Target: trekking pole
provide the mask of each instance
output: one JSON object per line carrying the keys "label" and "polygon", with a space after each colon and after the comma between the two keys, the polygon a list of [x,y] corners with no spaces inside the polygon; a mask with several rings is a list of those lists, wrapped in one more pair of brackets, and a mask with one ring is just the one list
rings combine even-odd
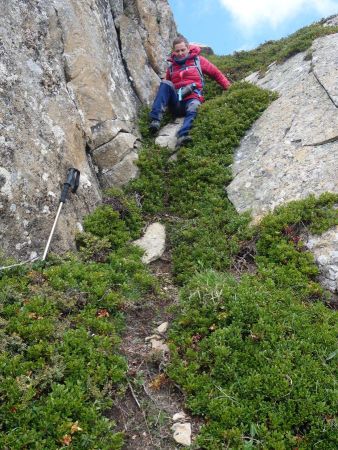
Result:
{"label": "trekking pole", "polygon": [[76,193],[77,189],[79,185],[80,171],[74,168],[69,168],[67,172],[67,179],[63,186],[63,189],[61,195],[58,209],[55,220],[46,245],[42,259],[43,262],[46,258],[51,241],[56,227],[57,222],[61,212],[62,207],[65,202],[67,198],[68,193],[71,188],[71,193]]}

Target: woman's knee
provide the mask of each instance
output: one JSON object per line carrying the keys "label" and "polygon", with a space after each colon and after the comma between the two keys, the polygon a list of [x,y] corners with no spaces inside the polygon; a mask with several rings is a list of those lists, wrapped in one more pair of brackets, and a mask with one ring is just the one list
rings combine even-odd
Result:
{"label": "woman's knee", "polygon": [[201,104],[199,100],[192,99],[187,105],[186,108],[186,112],[191,114],[192,113],[197,113],[197,110],[200,105]]}
{"label": "woman's knee", "polygon": [[169,86],[173,89],[175,90],[174,84],[169,80],[162,80],[161,83],[162,84],[168,85]]}

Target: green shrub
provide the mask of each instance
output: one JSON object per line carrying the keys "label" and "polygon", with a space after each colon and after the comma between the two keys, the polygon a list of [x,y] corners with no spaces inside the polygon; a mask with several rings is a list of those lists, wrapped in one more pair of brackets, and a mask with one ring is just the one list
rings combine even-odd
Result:
{"label": "green shrub", "polygon": [[119,213],[113,209],[110,205],[102,205],[97,207],[95,211],[89,215],[85,217],[83,223],[85,231],[90,233],[100,238],[104,238],[109,240],[112,249],[119,248],[129,241],[131,237],[124,221],[120,220]]}
{"label": "green shrub", "polygon": [[[123,442],[122,433],[115,433],[115,423],[105,415],[113,403],[113,395],[118,389],[122,389],[125,382],[126,362],[118,352],[119,336],[123,323],[121,309],[123,303],[139,299],[156,288],[153,278],[140,260],[142,252],[134,247],[125,246],[105,256],[106,263],[82,261],[72,254],[65,258],[51,258],[45,267],[35,266],[35,270],[20,267],[0,274],[0,447],[14,449],[30,448],[55,449],[67,446],[80,449],[121,449]],[[103,237],[104,246],[106,250],[107,242]]]}
{"label": "green shrub", "polygon": [[188,396],[187,403],[192,413],[204,416],[207,420],[201,431],[197,441],[201,448],[209,449],[232,448],[310,448],[335,449],[337,444],[334,417],[336,404],[335,381],[336,366],[332,356],[336,347],[337,315],[318,302],[312,304],[300,302],[294,292],[286,287],[281,287],[248,275],[238,282],[230,276],[214,272],[204,272],[192,279],[182,291],[176,323],[170,334],[172,357],[169,373],[172,378],[183,387]]}
{"label": "green shrub", "polygon": [[[83,223],[85,231],[103,240],[99,245],[106,247],[105,241],[109,241],[112,249],[116,249],[122,246],[132,239],[139,237],[143,224],[140,212],[135,200],[125,195],[122,191],[115,188],[112,188],[106,191],[104,199],[104,204],[99,206],[90,214],[84,218]],[[82,237],[78,236],[78,243],[80,247],[87,247],[89,253],[93,253],[88,242],[89,234]]]}
{"label": "green shrub", "polygon": [[111,250],[111,244],[108,238],[100,238],[90,233],[83,232],[76,235],[76,244],[79,251],[84,261],[88,261],[93,260],[97,262],[106,262],[107,257]]}
{"label": "green shrub", "polygon": [[228,269],[243,243],[252,238],[252,232],[247,226],[250,220],[248,215],[238,215],[235,209],[226,197],[225,188],[232,178],[229,166],[232,162],[234,147],[238,145],[246,130],[259,116],[276,96],[247,83],[238,83],[233,85],[225,95],[211,100],[201,107],[192,132],[193,146],[181,150],[177,163],[169,166],[167,178],[168,194],[168,208],[170,213],[186,219],[172,226],[171,238],[173,249],[174,274],[180,283],[187,281],[196,271],[212,268],[219,270]]}
{"label": "green shrub", "polygon": [[125,194],[121,189],[114,188],[110,188],[105,191],[103,201],[104,203],[112,206],[115,210],[119,212],[119,216],[121,220],[125,223],[127,228],[130,233],[132,239],[136,239],[140,236],[144,223],[142,218],[141,213],[140,207],[136,204],[136,200],[132,197]]}
{"label": "green shrub", "polygon": [[139,196],[142,207],[142,211],[146,214],[153,214],[163,210],[165,205],[166,197],[166,178],[168,154],[168,150],[155,145],[153,143],[145,145],[139,154],[139,158],[137,164],[140,170],[140,174],[138,178],[132,181],[127,188],[128,192],[133,192]]}

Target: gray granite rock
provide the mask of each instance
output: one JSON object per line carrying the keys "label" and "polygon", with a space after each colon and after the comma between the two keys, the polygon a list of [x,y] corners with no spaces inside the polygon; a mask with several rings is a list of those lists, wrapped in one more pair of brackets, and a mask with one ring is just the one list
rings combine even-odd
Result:
{"label": "gray granite rock", "polygon": [[93,152],[93,161],[102,172],[106,173],[123,160],[125,156],[136,148],[137,137],[130,133],[120,132],[110,141],[97,148]]}
{"label": "gray granite rock", "polygon": [[[338,192],[338,160],[336,156],[338,149],[338,119],[337,108],[332,99],[336,94],[337,60],[332,57],[332,51],[327,55],[327,44],[338,51],[338,35],[334,34],[314,42],[312,49],[314,63],[307,59],[303,53],[294,56],[281,65],[272,64],[264,78],[251,77],[249,78],[261,87],[277,91],[280,95],[256,122],[243,139],[235,154],[233,167],[234,177],[227,190],[230,199],[239,211],[251,210],[256,221],[276,206],[291,200],[304,198],[311,194],[318,195],[326,191]],[[326,88],[317,80],[321,78],[326,84]],[[318,69],[319,60],[322,70]],[[314,69],[319,75],[315,75]]]}
{"label": "gray granite rock", "polygon": [[138,158],[138,153],[135,151],[130,151],[121,161],[114,165],[113,169],[105,169],[100,176],[102,186],[106,188],[113,186],[121,187],[130,181],[138,176],[139,171],[135,163]]}
{"label": "gray granite rock", "polygon": [[33,253],[41,254],[49,234],[57,210],[60,192],[69,166],[81,170],[80,186],[76,195],[71,196],[63,209],[51,247],[52,251],[64,251],[74,246],[74,235],[83,216],[92,210],[101,200],[101,188],[113,185],[121,185],[137,175],[137,168],[134,163],[137,158],[138,146],[131,142],[140,137],[137,127],[137,115],[141,103],[149,103],[160,79],[176,28],[167,0],[68,0],[30,1],[13,0],[1,2],[0,51],[0,249],[5,254],[25,259]]}
{"label": "gray granite rock", "polygon": [[175,121],[168,124],[161,128],[158,135],[155,140],[156,144],[162,147],[167,147],[172,150],[175,150],[175,147],[177,139],[177,133],[178,131],[181,127],[183,123],[184,118],[176,118]]}
{"label": "gray granite rock", "polygon": [[[234,178],[227,190],[230,199],[239,212],[250,210],[256,223],[264,215],[279,205],[293,200],[306,198],[310,193],[317,196],[326,191],[338,193],[338,116],[337,112],[338,98],[338,33],[315,40],[309,52],[296,55],[281,65],[272,64],[263,78],[257,72],[246,79],[264,88],[279,92],[279,98],[273,102],[247,133],[236,152],[233,166]],[[337,292],[337,229],[329,231],[321,236],[312,236],[306,245],[314,254],[320,270],[322,284],[333,292]]]}

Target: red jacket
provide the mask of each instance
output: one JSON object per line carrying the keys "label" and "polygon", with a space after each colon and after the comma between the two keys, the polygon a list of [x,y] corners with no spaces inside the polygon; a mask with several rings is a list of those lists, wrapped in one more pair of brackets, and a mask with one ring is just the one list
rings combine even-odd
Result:
{"label": "red jacket", "polygon": [[[192,83],[196,83],[197,89],[201,91],[203,86],[198,69],[195,64],[195,57],[199,57],[202,73],[207,75],[214,79],[225,91],[230,85],[229,81],[216,66],[209,62],[207,59],[200,55],[201,49],[197,46],[191,45],[193,46],[189,46],[189,52],[188,57],[183,66],[175,62],[173,53],[168,60],[172,65],[172,67],[167,69],[166,74],[166,79],[172,81],[176,89],[178,89]],[[203,102],[204,100],[203,96],[195,92],[185,98],[185,99],[196,98]]]}

